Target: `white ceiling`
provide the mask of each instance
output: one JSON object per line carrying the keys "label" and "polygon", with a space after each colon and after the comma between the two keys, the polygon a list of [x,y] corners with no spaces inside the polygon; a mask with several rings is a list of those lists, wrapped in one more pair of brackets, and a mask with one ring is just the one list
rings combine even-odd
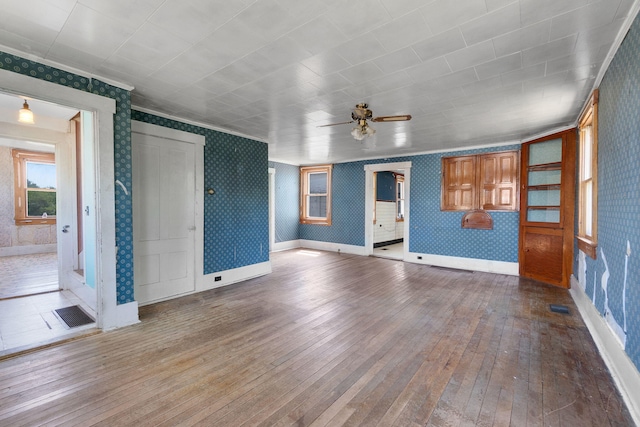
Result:
{"label": "white ceiling", "polygon": [[[299,164],[324,163],[518,141],[573,124],[623,29],[638,11],[638,0],[317,0],[312,2],[296,0],[1,0],[3,18],[0,27],[0,44],[29,58],[51,61],[134,86],[132,101],[135,106],[251,136],[269,142],[269,159]],[[363,143],[350,137],[351,125],[317,128],[327,123],[349,121],[351,109],[359,102],[367,102],[375,115],[412,114],[411,122],[373,124],[377,135]]]}

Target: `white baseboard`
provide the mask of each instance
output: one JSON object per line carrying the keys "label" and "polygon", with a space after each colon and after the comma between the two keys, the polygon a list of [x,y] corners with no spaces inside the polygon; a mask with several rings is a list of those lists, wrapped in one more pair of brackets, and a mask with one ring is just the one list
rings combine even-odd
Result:
{"label": "white baseboard", "polygon": [[271,252],[278,252],[287,250],[296,249],[301,247],[301,241],[299,240],[292,240],[288,241],[278,242],[273,244]]}
{"label": "white baseboard", "polygon": [[[202,289],[197,289],[196,292],[213,289],[268,274],[272,273],[271,261],[260,263],[229,270],[209,274],[205,275],[202,284]],[[215,277],[220,277],[220,280],[216,281]]]}
{"label": "white baseboard", "polygon": [[42,253],[55,253],[57,250],[57,244],[45,244],[41,245],[28,245],[20,246],[0,247],[0,257],[8,256],[25,255],[35,254]]}
{"label": "white baseboard", "polygon": [[328,242],[309,240],[300,240],[301,247],[311,249],[328,251],[333,252],[337,252],[357,255],[366,256],[365,246],[358,246],[342,244]]}
{"label": "white baseboard", "polygon": [[422,264],[458,269],[478,271],[492,273],[519,276],[519,263],[479,259],[445,256],[440,255],[415,253],[409,252],[404,261]]}
{"label": "white baseboard", "polygon": [[640,373],[622,347],[619,340],[610,328],[604,318],[598,311],[575,277],[572,274],[570,293],[590,333],[622,396],[636,424],[640,426],[640,388]]}

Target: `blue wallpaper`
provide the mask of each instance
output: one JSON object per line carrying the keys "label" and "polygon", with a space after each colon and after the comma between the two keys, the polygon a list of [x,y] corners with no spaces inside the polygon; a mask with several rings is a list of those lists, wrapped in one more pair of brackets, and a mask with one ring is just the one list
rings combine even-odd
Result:
{"label": "blue wallpaper", "polygon": [[640,15],[635,21],[609,67],[600,86],[598,148],[598,255],[596,261],[584,256],[586,272],[580,272],[580,263],[576,262],[574,270],[576,275],[583,276],[582,284],[595,306],[620,339],[627,353],[636,366],[640,368],[640,270],[640,176],[640,56]]}
{"label": "blue wallpaper", "polygon": [[518,228],[519,216],[518,212],[491,212],[494,222],[494,230],[462,229],[460,225],[463,212],[441,212],[440,207],[440,187],[441,158],[453,155],[475,154],[495,151],[518,150],[520,145],[507,146],[387,159],[382,159],[336,164],[333,170],[333,194],[332,226],[305,224],[299,226],[301,239],[305,239],[360,246],[364,246],[365,186],[365,177],[364,164],[412,161],[410,192],[410,252],[511,262],[518,262]]}
{"label": "blue wallpaper", "polygon": [[[114,99],[116,103],[116,112],[114,116],[114,155],[115,179],[120,180],[126,188],[131,188],[131,126],[130,122],[131,112],[130,92],[126,90],[109,85],[96,79],[91,79],[2,52],[0,52],[0,68],[86,92],[92,93]],[[133,260],[131,196],[126,194],[116,185],[115,190],[116,241],[118,248],[116,269],[117,283],[117,303],[120,304],[134,301],[133,288]]]}
{"label": "blue wallpaper", "polygon": [[300,178],[299,167],[297,166],[274,162],[269,162],[269,167],[276,169],[275,178],[275,242],[283,242],[299,239],[299,196]]}
{"label": "blue wallpaper", "polygon": [[391,172],[386,171],[382,171],[377,173],[377,181],[376,185],[377,199],[379,201],[391,201],[395,202],[395,175]]}
{"label": "blue wallpaper", "polygon": [[268,149],[265,143],[188,124],[133,110],[131,119],[206,136],[206,143],[204,151],[204,188],[214,188],[216,194],[204,196],[204,275],[267,261],[269,256],[268,193]]}

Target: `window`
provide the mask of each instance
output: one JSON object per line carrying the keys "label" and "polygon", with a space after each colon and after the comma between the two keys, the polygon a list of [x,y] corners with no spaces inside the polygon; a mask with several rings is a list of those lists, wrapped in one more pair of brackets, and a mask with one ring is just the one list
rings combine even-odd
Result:
{"label": "window", "polygon": [[594,259],[596,258],[597,237],[597,122],[598,90],[595,90],[588,104],[579,121],[579,181],[578,248]]}
{"label": "window", "polygon": [[479,209],[497,211],[518,211],[518,187],[519,151],[506,151],[485,154],[442,158],[442,174],[441,211],[465,211]]}
{"label": "window", "polygon": [[404,221],[405,213],[405,194],[404,175],[400,174],[395,174],[396,184],[395,182],[396,190],[396,221]]}
{"label": "window", "polygon": [[300,222],[307,224],[331,225],[331,177],[332,165],[323,165],[325,166],[300,167],[301,178],[300,176],[301,185]]}
{"label": "window", "polygon": [[53,153],[32,152],[15,149],[12,152],[14,167],[15,225],[44,224],[55,224],[56,208],[56,173],[55,158]]}

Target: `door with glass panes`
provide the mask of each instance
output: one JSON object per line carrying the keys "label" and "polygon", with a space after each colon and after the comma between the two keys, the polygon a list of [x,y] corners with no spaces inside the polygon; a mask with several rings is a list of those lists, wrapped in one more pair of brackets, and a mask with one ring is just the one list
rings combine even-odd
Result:
{"label": "door with glass panes", "polygon": [[573,129],[523,144],[521,159],[521,198],[519,252],[520,275],[555,285],[568,288],[572,266],[575,186],[575,151],[576,131]]}

